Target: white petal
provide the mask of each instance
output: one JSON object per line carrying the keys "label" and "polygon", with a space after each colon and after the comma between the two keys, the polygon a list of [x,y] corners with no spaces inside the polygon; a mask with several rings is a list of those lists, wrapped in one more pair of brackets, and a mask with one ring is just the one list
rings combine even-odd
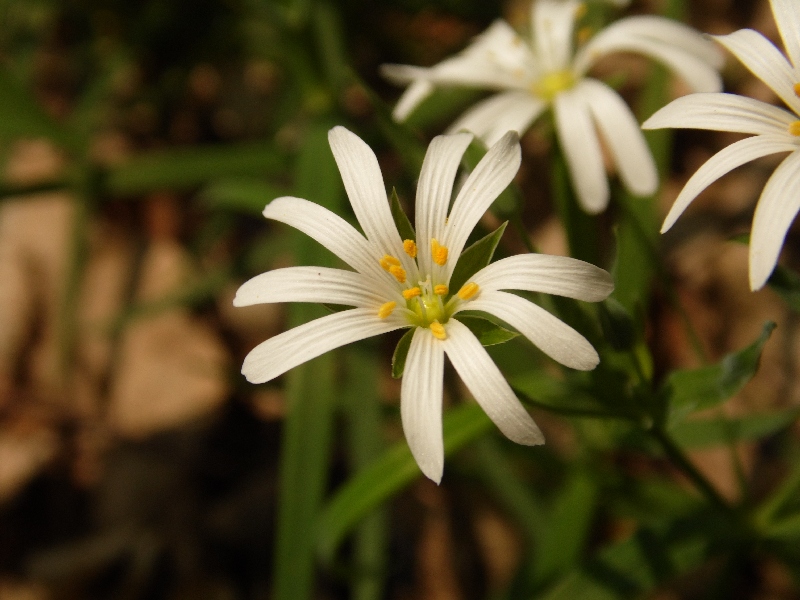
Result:
{"label": "white petal", "polygon": [[571,180],[580,204],[585,211],[592,214],[600,213],[606,208],[609,198],[609,189],[602,158],[602,152],[597,135],[588,110],[582,98],[571,90],[556,95],[554,106],[554,113],[558,138],[566,160]]}
{"label": "white petal", "polygon": [[255,277],[246,282],[239,288],[232,304],[238,307],[264,303],[293,302],[328,303],[364,307],[378,307],[387,301],[385,297],[375,292],[373,282],[362,274],[333,268],[303,266],[278,269],[266,272]]}
{"label": "white petal", "polygon": [[668,230],[696,197],[705,189],[715,181],[732,170],[752,160],[768,155],[785,151],[794,151],[797,147],[784,135],[773,135],[756,136],[737,141],[711,157],[688,181],[676,199],[667,216],[661,230],[662,234]]}
{"label": "white petal", "polygon": [[442,398],[444,355],[443,347],[427,328],[417,328],[414,333],[406,361],[401,389],[401,416],[404,433],[410,449],[423,474],[436,483],[440,483],[443,471],[444,457],[442,422]]}
{"label": "white petal", "polygon": [[447,265],[447,275],[448,279],[472,229],[497,197],[510,183],[518,171],[521,160],[521,151],[517,132],[510,131],[488,151],[469,176],[457,196],[449,216],[444,238],[449,251],[449,259]]}
{"label": "white petal", "polygon": [[573,31],[576,14],[580,3],[574,0],[539,0],[531,3],[531,17],[533,40],[533,47],[544,71],[554,71],[566,69],[572,56],[573,46]]}
{"label": "white petal", "polygon": [[796,67],[800,67],[800,17],[796,0],[771,0],[773,14],[788,54],[792,62]]}
{"label": "white petal", "polygon": [[582,94],[598,128],[601,132],[613,156],[623,183],[633,193],[639,195],[650,195],[655,192],[658,184],[658,172],[649,148],[642,134],[638,122],[625,102],[608,86],[596,80],[586,78],[576,86],[576,93]]}
{"label": "white petal", "polygon": [[442,343],[444,349],[463,382],[489,417],[508,438],[517,443],[528,445],[536,445],[544,443],[544,438],[538,427],[516,397],[502,374],[479,342],[466,326],[452,318],[446,325],[447,337]]}
{"label": "white petal", "polygon": [[393,119],[403,122],[413,111],[422,102],[434,91],[434,86],[431,82],[423,80],[417,80],[410,84],[401,96],[392,112]]}
{"label": "white petal", "polygon": [[482,139],[487,146],[493,145],[508,131],[515,131],[521,135],[526,131],[533,122],[546,109],[546,103],[526,91],[519,91],[515,90],[494,95],[478,103],[462,115],[454,124],[449,127],[448,132],[455,132],[463,130],[470,131]]}
{"label": "white petal", "polygon": [[255,347],[246,357],[241,371],[251,383],[263,383],[271,380],[296,366],[343,345],[407,326],[405,321],[397,312],[385,319],[380,319],[374,309],[356,308],[324,316],[294,328],[275,336]]}
{"label": "white petal", "polygon": [[351,267],[362,273],[380,276],[380,268],[377,263],[380,257],[376,255],[378,251],[354,228],[343,219],[331,211],[315,203],[295,197],[282,197],[274,200],[265,207],[263,214],[266,218],[284,223],[301,231],[315,240],[332,252]]}
{"label": "white petal", "polygon": [[721,44],[734,54],[750,71],[765,83],[790,107],[800,115],[800,99],[795,93],[793,87],[798,82],[798,78],[793,67],[773,43],[759,33],[750,29],[742,29],[728,35],[713,37]]}
{"label": "white petal", "polygon": [[483,311],[493,315],[512,326],[550,357],[564,365],[578,370],[590,370],[595,368],[599,362],[599,357],[590,343],[580,334],[560,320],[539,306],[521,297],[501,291],[482,291],[476,299],[463,304],[459,310],[472,310]]}
{"label": "white petal", "polygon": [[750,246],[750,285],[752,290],[760,289],[765,283],[774,269],[787,233],[800,207],[800,151],[796,151],[781,163],[767,183],[757,204],[753,222]]}
{"label": "white petal", "polygon": [[787,111],[754,99],[726,93],[698,93],[679,98],[662,108],[643,123],[642,129],[678,128],[701,129],[756,134],[787,134],[789,126],[798,118]]}
{"label": "white petal", "polygon": [[648,56],[663,63],[685,80],[695,92],[719,92],[722,88],[722,81],[717,69],[721,63],[719,51],[692,29],[666,19],[657,17],[632,17],[619,21],[604,29],[591,39],[576,55],[574,65],[576,72],[584,74],[599,57],[614,52],[633,52]]}
{"label": "white petal", "polygon": [[351,204],[358,220],[368,239],[380,249],[381,253],[395,256],[403,262],[403,266],[412,278],[416,278],[416,265],[402,251],[402,241],[394,223],[386,193],[383,179],[377,159],[370,147],[357,136],[342,126],[337,126],[329,131],[329,142]]}
{"label": "white petal", "polygon": [[418,258],[420,269],[426,273],[431,273],[431,258],[430,239],[441,240],[452,195],[454,182],[463,155],[473,138],[472,134],[462,134],[439,136],[433,139],[427,150],[420,174],[417,190],[415,212],[416,229],[418,245]]}
{"label": "white petal", "polygon": [[611,276],[604,270],[591,264],[573,258],[540,254],[522,254],[505,258],[495,262],[477,272],[469,281],[477,284],[482,291],[511,290],[522,290],[554,294],[587,301],[599,301],[604,299],[613,291],[614,285]]}

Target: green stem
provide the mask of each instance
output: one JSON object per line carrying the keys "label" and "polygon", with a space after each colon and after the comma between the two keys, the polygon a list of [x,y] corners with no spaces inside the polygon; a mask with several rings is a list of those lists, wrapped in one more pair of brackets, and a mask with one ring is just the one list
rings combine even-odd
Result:
{"label": "green stem", "polygon": [[650,430],[652,434],[659,443],[667,456],[673,463],[677,467],[686,475],[695,486],[707,499],[709,503],[729,514],[733,510],[729,503],[722,497],[716,489],[700,471],[695,466],[665,430],[658,426]]}

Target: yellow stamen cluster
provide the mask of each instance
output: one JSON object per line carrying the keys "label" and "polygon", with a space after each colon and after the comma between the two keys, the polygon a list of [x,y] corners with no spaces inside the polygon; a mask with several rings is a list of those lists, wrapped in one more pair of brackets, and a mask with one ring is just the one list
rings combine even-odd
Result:
{"label": "yellow stamen cluster", "polygon": [[440,284],[433,287],[434,295],[443,296],[447,295],[449,290],[447,285]]}
{"label": "yellow stamen cluster", "polygon": [[573,87],[576,83],[576,79],[573,73],[569,70],[549,72],[531,85],[531,91],[534,95],[543,99],[548,102],[553,100],[558,94]]}
{"label": "yellow stamen cluster", "polygon": [[403,297],[407,300],[417,297],[421,295],[421,289],[418,287],[413,287],[402,292]]}
{"label": "yellow stamen cluster", "polygon": [[396,302],[390,301],[385,303],[380,307],[378,311],[378,315],[380,319],[384,319],[388,317],[392,313],[396,307]]}
{"label": "yellow stamen cluster", "polygon": [[436,239],[431,239],[431,255],[434,262],[438,265],[442,266],[446,264],[448,256],[448,251],[447,247],[441,245]]}
{"label": "yellow stamen cluster", "polygon": [[456,295],[462,300],[469,300],[476,296],[476,295],[480,290],[479,286],[473,282],[469,282],[462,287]]}
{"label": "yellow stamen cluster", "polygon": [[400,266],[401,264],[397,258],[390,255],[385,255],[379,262],[382,268],[390,273],[400,283],[405,283],[406,279],[406,271]]}
{"label": "yellow stamen cluster", "polygon": [[791,135],[796,136],[800,136],[800,120],[794,122],[789,125],[788,131]]}
{"label": "yellow stamen cluster", "polygon": [[444,326],[437,321],[433,321],[429,327],[432,333],[437,339],[442,340],[446,339],[447,335]]}
{"label": "yellow stamen cluster", "polygon": [[417,254],[417,247],[415,242],[411,239],[407,239],[403,241],[403,247],[406,254],[412,258],[416,258]]}

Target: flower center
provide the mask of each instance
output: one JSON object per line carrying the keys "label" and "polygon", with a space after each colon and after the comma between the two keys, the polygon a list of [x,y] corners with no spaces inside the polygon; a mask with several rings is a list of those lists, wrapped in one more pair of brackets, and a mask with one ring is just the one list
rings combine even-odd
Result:
{"label": "flower center", "polygon": [[[451,295],[448,285],[443,283],[435,283],[431,280],[439,269],[435,266],[431,274],[422,273],[427,277],[424,281],[418,281],[416,285],[407,280],[407,273],[398,257],[386,254],[379,261],[380,266],[392,275],[403,288],[401,293],[405,301],[405,306],[394,301],[385,302],[378,310],[378,318],[387,319],[396,309],[404,312],[409,323],[414,326],[429,328],[436,338],[444,340],[447,336],[444,326],[458,306],[475,298],[480,291],[479,286],[473,282],[468,282],[459,289],[457,293]],[[431,257],[434,265],[446,266],[449,254],[448,248],[442,245],[435,239],[430,239]],[[403,240],[403,252],[413,260],[417,258],[417,246],[413,240]]]}
{"label": "flower center", "polygon": [[576,78],[570,70],[561,70],[548,73],[534,82],[531,86],[531,92],[544,100],[549,102],[553,100],[557,94],[573,87],[576,82]]}

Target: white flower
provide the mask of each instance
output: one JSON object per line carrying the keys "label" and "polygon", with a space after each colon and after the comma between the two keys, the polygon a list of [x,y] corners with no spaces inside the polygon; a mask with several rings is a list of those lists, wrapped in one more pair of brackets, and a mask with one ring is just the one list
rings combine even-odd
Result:
{"label": "white flower", "polygon": [[474,274],[459,290],[449,290],[450,278],[472,228],[502,190],[509,184],[521,164],[518,136],[511,131],[496,143],[470,174],[447,213],[460,160],[473,136],[466,134],[435,137],[427,151],[419,179],[416,201],[416,240],[402,239],[393,221],[379,165],[373,152],[361,139],[341,126],[329,132],[329,141],[352,206],[365,236],[331,211],[306,200],[286,196],[268,203],[263,215],[302,230],[346,262],[355,271],[305,266],[279,269],[259,275],[242,285],[233,301],[235,306],[288,301],[330,303],[356,307],[319,318],[273,337],[253,349],[245,359],[242,372],[254,384],[268,381],[304,362],[347,343],[401,328],[416,328],[407,357],[401,390],[401,414],[404,431],[413,455],[425,475],[438,483],[443,471],[442,398],[444,357],[446,353],[469,391],[505,435],[516,442],[531,445],[544,443],[542,435],[474,334],[456,317],[463,310],[485,311],[511,325],[552,358],[575,369],[593,369],[599,360],[594,348],[581,335],[537,305],[502,290],[513,289],[557,294],[588,301],[605,299],[614,286],[606,271],[575,259],[534,254],[514,256],[497,261]]}
{"label": "white flower", "polygon": [[599,58],[613,52],[631,52],[643,54],[661,61],[681,76],[694,91],[720,91],[721,83],[716,67],[721,61],[721,52],[692,29],[662,17],[638,16],[619,20],[598,33],[575,51],[573,44],[574,24],[583,4],[575,0],[540,0],[531,4],[532,39],[526,43],[505,21],[497,21],[461,53],[430,68],[422,68],[405,65],[383,65],[383,75],[398,84],[410,84],[394,109],[394,118],[403,120],[439,85],[457,85],[499,91],[468,110],[450,127],[449,132],[469,130],[491,145],[509,129],[523,133],[548,107],[552,107],[559,141],[567,160],[571,178],[582,207],[589,213],[600,213],[608,205],[609,189],[605,174],[600,138],[607,144],[623,183],[632,192],[639,195],[651,195],[657,187],[657,171],[636,119],[619,95],[606,84],[587,76],[587,72]]}
{"label": "white flower", "polygon": [[730,51],[786,103],[792,112],[746,97],[721,93],[693,94],[674,101],[657,112],[642,125],[646,130],[670,127],[703,129],[754,134],[727,147],[709,159],[689,180],[674,203],[663,224],[662,232],[667,231],[697,195],[723,175],[747,162],[768,155],[783,152],[792,152],[778,167],[767,183],[758,202],[753,221],[750,245],[749,268],[750,287],[753,291],[762,288],[774,269],[787,232],[800,207],[800,96],[800,13],[796,0],[771,0],[772,9],[788,55],[788,60],[767,38],[755,31],[747,29],[714,38]]}

